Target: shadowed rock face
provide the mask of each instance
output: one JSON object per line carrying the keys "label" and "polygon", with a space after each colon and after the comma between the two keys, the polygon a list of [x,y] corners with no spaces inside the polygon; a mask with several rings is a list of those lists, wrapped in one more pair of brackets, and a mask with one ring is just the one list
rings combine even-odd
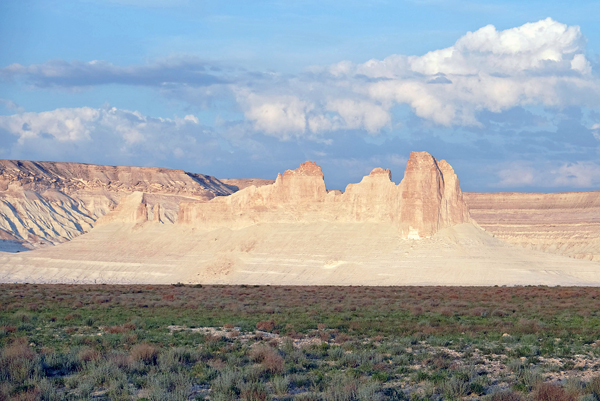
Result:
{"label": "shadowed rock face", "polygon": [[297,170],[287,170],[283,175],[279,174],[274,184],[257,187],[248,187],[228,197],[214,199],[206,203],[181,203],[178,222],[203,228],[240,228],[260,223],[307,223],[327,221],[334,222],[356,222],[391,223],[397,225],[402,238],[420,239],[430,237],[443,228],[470,221],[467,207],[463,200],[456,176],[449,164],[444,161],[440,162],[426,152],[412,152],[408,162],[405,177],[399,185],[392,183],[390,170],[376,168],[358,184],[349,184],[344,193],[326,190],[321,168],[312,162],[305,162]]}
{"label": "shadowed rock face", "polygon": [[[0,239],[29,248],[64,242],[90,230],[98,219],[115,208],[123,197],[137,191],[145,192],[144,203],[151,206],[161,203],[162,207],[148,209],[149,216],[165,222],[173,222],[177,216],[179,202],[183,200],[209,200],[216,196],[230,194],[234,190],[213,177],[176,170],[148,167],[120,167],[71,163],[0,160]],[[0,250],[8,247],[0,245]]]}

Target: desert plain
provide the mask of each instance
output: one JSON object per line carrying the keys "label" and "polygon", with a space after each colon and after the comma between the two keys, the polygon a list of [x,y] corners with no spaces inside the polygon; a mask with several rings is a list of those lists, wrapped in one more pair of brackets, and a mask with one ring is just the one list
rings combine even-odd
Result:
{"label": "desert plain", "polygon": [[560,193],[463,193],[453,167],[425,152],[412,152],[401,182],[392,182],[391,171],[380,167],[343,191],[327,190],[321,168],[312,161],[268,179],[225,179],[160,168],[95,166],[73,163],[0,161],[0,400],[292,400],[319,401],[391,400],[596,401],[600,398],[600,292],[600,192]]}

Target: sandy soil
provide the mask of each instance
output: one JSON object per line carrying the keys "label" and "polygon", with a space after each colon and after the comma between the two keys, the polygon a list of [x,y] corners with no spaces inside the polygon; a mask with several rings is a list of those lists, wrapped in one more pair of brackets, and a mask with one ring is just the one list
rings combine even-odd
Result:
{"label": "sandy soil", "polygon": [[258,224],[238,230],[224,229],[205,231],[196,228],[150,222],[135,225],[113,222],[96,228],[89,233],[55,247],[15,254],[0,254],[0,282],[79,283],[182,283],[307,285],[600,285],[600,264],[526,249],[505,243],[470,224],[463,224],[442,230],[431,239],[413,240],[401,239],[396,226],[380,223],[362,223]]}

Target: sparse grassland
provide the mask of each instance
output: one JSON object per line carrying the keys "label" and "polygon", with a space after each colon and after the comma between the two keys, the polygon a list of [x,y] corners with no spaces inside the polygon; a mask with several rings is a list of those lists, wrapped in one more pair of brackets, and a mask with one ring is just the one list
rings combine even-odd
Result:
{"label": "sparse grassland", "polygon": [[80,285],[0,285],[0,400],[122,399],[175,400],[201,399],[222,400],[435,400],[484,399],[496,401],[521,400],[600,400],[600,288],[530,287],[335,287]]}

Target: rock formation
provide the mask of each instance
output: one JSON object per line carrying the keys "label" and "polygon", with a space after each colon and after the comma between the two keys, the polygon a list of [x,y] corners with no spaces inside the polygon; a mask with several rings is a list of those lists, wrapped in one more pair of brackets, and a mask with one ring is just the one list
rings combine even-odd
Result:
{"label": "rock formation", "polygon": [[[220,195],[228,195],[235,190],[213,177],[176,170],[148,167],[120,167],[67,163],[0,160],[0,250],[8,248],[25,249],[64,242],[90,230],[95,224],[96,220],[115,208],[123,197],[137,191],[145,192],[144,200],[150,207],[148,214],[153,217],[158,211],[157,219],[163,222],[174,222],[177,216],[179,202],[183,200],[208,200]],[[152,206],[161,203],[161,207],[154,212]]]}
{"label": "rock formation", "polygon": [[451,166],[444,160],[437,162],[435,158],[426,152],[412,152],[406,169],[404,178],[401,183],[402,193],[402,199],[400,207],[401,222],[400,227],[403,237],[410,238],[430,237],[442,228],[470,221],[468,209],[463,199],[457,176]]}
{"label": "rock formation", "polygon": [[[0,252],[0,282],[93,283],[164,283],[327,285],[501,285],[532,284],[555,285],[600,285],[600,264],[590,261],[573,259],[511,245],[497,239],[471,223],[468,210],[453,170],[446,162],[437,160],[425,152],[411,154],[403,180],[397,185],[391,181],[391,171],[379,168],[375,169],[359,183],[348,185],[345,192],[326,190],[321,169],[311,161],[279,175],[273,184],[258,187],[251,185],[228,196],[216,197],[208,201],[186,196],[187,202],[173,202],[175,196],[152,192],[122,192],[117,206],[94,224],[94,228],[88,233],[56,246],[15,254]],[[572,198],[556,200],[556,209],[571,216],[568,205]],[[162,224],[179,203],[179,213],[174,224]],[[479,205],[474,201],[475,211],[485,209],[485,198]],[[591,207],[588,201],[582,200],[578,205],[584,210]],[[509,211],[517,208],[509,202]]]}
{"label": "rock formation", "polygon": [[312,162],[305,162],[297,170],[289,170],[279,175],[273,184],[260,187],[251,186],[227,197],[217,198],[205,203],[185,202],[180,205],[178,223],[192,225],[203,229],[223,227],[240,228],[259,223],[287,223],[291,222],[308,223],[325,221],[336,222],[383,222],[396,224],[402,238],[413,239],[429,238],[441,229],[470,221],[468,209],[464,203],[456,175],[450,165],[444,161],[439,162],[427,152],[411,152],[404,178],[398,186],[391,181],[391,171],[380,168],[376,168],[358,184],[349,184],[344,193],[326,190],[321,168]]}
{"label": "rock formation", "polygon": [[600,191],[594,192],[564,193],[465,193],[465,199],[470,208],[472,216],[482,228],[504,241],[532,249],[561,254],[575,258],[600,261]]}

